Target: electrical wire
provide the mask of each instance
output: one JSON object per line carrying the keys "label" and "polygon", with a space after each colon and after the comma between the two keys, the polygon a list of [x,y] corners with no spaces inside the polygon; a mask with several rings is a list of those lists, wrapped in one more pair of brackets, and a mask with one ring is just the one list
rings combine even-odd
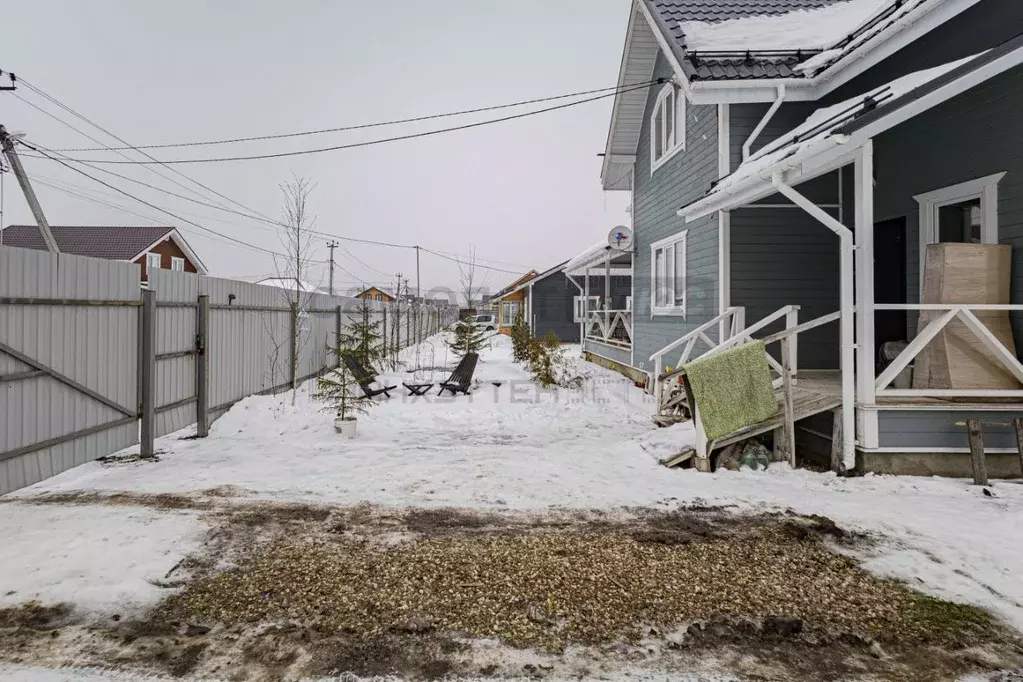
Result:
{"label": "electrical wire", "polygon": [[613,92],[571,102],[522,113],[461,125],[378,139],[304,150],[297,150],[245,156],[215,157],[195,159],[157,160],[144,152],[139,152],[153,160],[147,161],[135,161],[91,159],[73,159],[77,161],[90,163],[124,165],[150,165],[157,164],[166,166],[184,164],[198,164],[273,159],[307,155],[372,146],[399,141],[423,138],[453,132],[461,131],[529,117],[564,109],[596,101],[646,87],[658,81],[651,81],[627,88],[618,89]]}
{"label": "electrical wire", "polygon": [[[37,94],[60,108],[108,135],[122,144],[134,149],[129,142],[96,123],[31,83],[19,77],[19,82]],[[156,164],[162,165],[172,172],[210,193],[228,202],[247,210],[260,213],[219,192],[199,181],[194,179],[180,171],[165,164],[146,152],[135,149],[138,153]],[[146,162],[142,165],[151,165]]]}
{"label": "electrical wire", "polygon": [[607,87],[508,103],[409,118],[355,125],[287,133],[200,141],[141,145],[121,147],[92,147],[62,148],[54,151],[69,152],[80,152],[85,151],[157,149],[206,146],[290,138],[359,130],[420,122],[505,109],[596,94],[620,89],[627,86],[612,86]]}
{"label": "electrical wire", "polygon": [[517,275],[523,274],[520,271],[514,271],[484,266],[474,262],[464,262],[455,257],[449,256],[439,252],[423,247],[421,247],[422,251],[459,264],[461,266],[478,267],[484,269],[508,274]]}
{"label": "electrical wire", "polygon": [[[178,220],[189,224],[201,230],[221,237],[242,246],[257,250],[272,255],[282,255],[277,252],[242,241],[206,227],[138,197],[89,174],[82,170],[60,159],[50,156],[49,158],[59,163],[67,168],[88,178],[101,185],[153,209],[170,216]],[[46,156],[48,154],[21,140],[21,144]]]}

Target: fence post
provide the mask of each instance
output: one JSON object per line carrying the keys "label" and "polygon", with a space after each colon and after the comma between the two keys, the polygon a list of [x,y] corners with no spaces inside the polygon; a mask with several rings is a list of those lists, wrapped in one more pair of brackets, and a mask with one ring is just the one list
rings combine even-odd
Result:
{"label": "fence post", "polygon": [[155,425],[155,368],[156,364],[155,349],[156,321],[155,291],[146,289],[142,293],[142,305],[140,312],[142,317],[140,346],[141,350],[140,356],[139,379],[141,388],[140,395],[140,416],[141,420],[140,435],[140,456],[149,457],[154,455]]}
{"label": "fence post", "polygon": [[292,390],[297,390],[298,382],[298,303],[291,303],[290,310],[290,384]]}
{"label": "fence post", "polygon": [[384,303],[381,304],[382,319],[383,319],[381,340],[383,345],[383,357],[386,362],[388,354],[387,318],[387,305]]}
{"label": "fence post", "polygon": [[197,436],[201,438],[207,437],[209,432],[208,413],[208,375],[209,365],[208,342],[209,294],[198,296],[197,318],[196,357],[197,423]]}
{"label": "fence post", "polygon": [[340,366],[340,342],[342,327],[342,313],[343,307],[339,304],[336,308],[335,350],[336,349],[334,354],[338,361],[336,366]]}

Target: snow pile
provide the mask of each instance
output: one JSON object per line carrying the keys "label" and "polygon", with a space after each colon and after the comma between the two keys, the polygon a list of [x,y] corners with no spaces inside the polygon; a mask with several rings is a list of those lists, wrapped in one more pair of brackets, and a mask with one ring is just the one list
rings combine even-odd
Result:
{"label": "snow pile", "polygon": [[[197,440],[159,439],[158,447],[167,451],[157,463],[128,466],[84,465],[8,497],[18,500],[56,491],[196,492],[228,485],[242,498],[344,505],[367,503],[399,507],[450,506],[479,509],[547,510],[557,508],[617,510],[625,506],[667,509],[686,504],[727,505],[740,511],[792,511],[827,516],[843,527],[879,538],[877,550],[865,564],[874,572],[899,578],[928,593],[989,608],[1023,628],[1023,547],[1013,541],[1023,524],[1023,484],[996,481],[991,498],[965,480],[913,477],[869,476],[848,479],[773,464],[766,472],[723,472],[708,474],[663,468],[656,461],[692,443],[692,427],[684,424],[661,430],[652,425],[653,401],[623,377],[580,360],[576,348],[569,350],[573,369],[586,375],[581,389],[539,390],[511,359],[509,339],[497,336],[482,355],[474,394],[452,398],[406,398],[402,389],[360,418],[358,438],[347,442],[334,434],[330,418],[303,388],[292,407],[290,395],[250,397],[214,424],[209,438]],[[194,546],[195,520],[187,515],[89,505],[66,507],[17,503],[0,504],[0,547],[7,549],[0,573],[0,594],[15,588],[14,601],[32,598],[85,600],[96,606],[130,597],[145,599],[156,590],[145,580],[160,577]],[[437,346],[436,362],[454,364]]]}
{"label": "snow pile", "polygon": [[109,613],[154,603],[167,595],[167,590],[154,586],[151,581],[160,581],[185,556],[198,548],[204,526],[195,515],[181,512],[161,513],[154,510],[95,505],[11,504],[0,504],[0,543],[4,556],[0,564],[0,608],[37,600],[47,604],[69,602],[84,610]]}
{"label": "snow pile", "polygon": [[680,22],[680,28],[685,36],[686,48],[690,51],[726,51],[823,49],[831,46],[860,27],[893,0],[846,0],[823,8],[793,11],[782,15],[761,15],[716,22]]}

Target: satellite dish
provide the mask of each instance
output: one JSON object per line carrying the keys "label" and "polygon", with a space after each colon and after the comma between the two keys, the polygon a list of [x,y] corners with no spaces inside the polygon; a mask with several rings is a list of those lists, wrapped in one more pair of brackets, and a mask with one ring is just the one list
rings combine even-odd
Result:
{"label": "satellite dish", "polygon": [[631,252],[633,249],[633,234],[630,228],[623,226],[616,226],[609,231],[608,238],[608,244],[611,249],[615,251],[626,252]]}

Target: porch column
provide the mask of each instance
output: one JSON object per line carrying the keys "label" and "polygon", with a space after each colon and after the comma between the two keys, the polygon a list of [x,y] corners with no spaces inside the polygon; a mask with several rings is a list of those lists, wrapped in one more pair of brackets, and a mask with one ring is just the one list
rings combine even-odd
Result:
{"label": "porch column", "polygon": [[610,314],[609,312],[612,308],[610,276],[611,278],[611,252],[610,249],[606,252],[605,261],[604,303],[604,315],[605,335],[610,335]]}
{"label": "porch column", "polygon": [[584,293],[582,305],[581,341],[585,339],[588,328],[588,309],[590,297],[590,266],[588,262],[584,270]]}
{"label": "porch column", "polygon": [[873,405],[876,401],[874,368],[876,362],[874,316],[874,206],[873,183],[873,155],[872,140],[868,140],[857,154],[854,167],[856,192],[855,233],[857,248],[857,312],[858,360],[857,391],[859,404]]}

